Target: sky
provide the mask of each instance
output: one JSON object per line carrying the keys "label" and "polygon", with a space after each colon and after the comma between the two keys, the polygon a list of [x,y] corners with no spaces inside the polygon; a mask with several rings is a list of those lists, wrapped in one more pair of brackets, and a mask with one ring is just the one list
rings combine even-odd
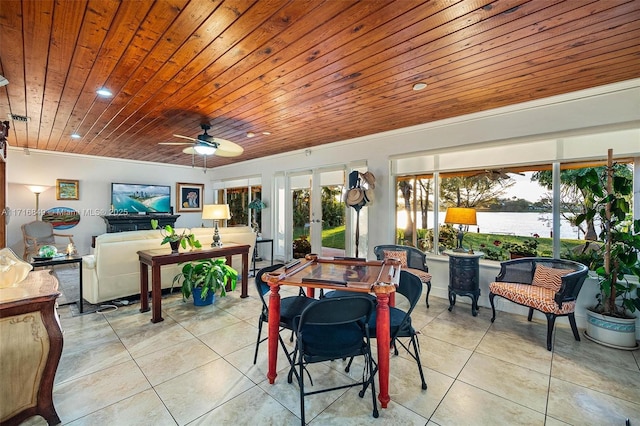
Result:
{"label": "sky", "polygon": [[549,191],[540,186],[537,182],[531,182],[530,179],[534,172],[525,172],[525,177],[518,174],[511,174],[511,176],[517,183],[507,190],[505,194],[505,198],[513,198],[511,197],[521,198],[533,202],[539,201],[542,196]]}

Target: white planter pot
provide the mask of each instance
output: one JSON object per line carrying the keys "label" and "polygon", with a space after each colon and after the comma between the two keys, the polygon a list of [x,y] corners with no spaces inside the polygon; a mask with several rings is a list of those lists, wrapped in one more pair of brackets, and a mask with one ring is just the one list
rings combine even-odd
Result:
{"label": "white planter pot", "polygon": [[587,308],[586,312],[587,320],[587,325],[585,335],[588,339],[603,345],[614,348],[628,350],[637,350],[639,346],[636,340],[636,335],[635,318],[631,319],[625,319],[612,317],[593,312]]}

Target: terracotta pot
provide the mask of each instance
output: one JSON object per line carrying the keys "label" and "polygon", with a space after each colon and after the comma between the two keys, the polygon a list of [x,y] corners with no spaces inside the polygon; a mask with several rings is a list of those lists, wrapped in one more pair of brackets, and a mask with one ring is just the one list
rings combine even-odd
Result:
{"label": "terracotta pot", "polygon": [[585,335],[588,339],[608,347],[627,350],[637,350],[639,346],[636,340],[636,335],[635,318],[629,319],[619,318],[603,315],[586,309],[587,325]]}

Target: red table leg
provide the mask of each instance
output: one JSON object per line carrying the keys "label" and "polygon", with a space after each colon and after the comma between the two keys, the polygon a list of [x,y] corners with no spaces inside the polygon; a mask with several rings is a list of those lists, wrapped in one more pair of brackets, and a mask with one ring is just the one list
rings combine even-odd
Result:
{"label": "red table leg", "polygon": [[267,376],[270,384],[274,384],[277,374],[276,370],[277,366],[278,337],[280,326],[280,297],[279,293],[280,287],[279,285],[272,285],[269,301],[268,326],[268,371]]}
{"label": "red table leg", "polygon": [[148,298],[149,294],[148,287],[148,268],[147,264],[140,263],[140,291],[141,297],[140,312],[145,312],[149,311]]}
{"label": "red table leg", "polygon": [[390,346],[390,318],[389,303],[390,295],[387,293],[376,293],[378,303],[376,310],[376,336],[378,355],[379,394],[378,398],[383,409],[387,407],[390,397],[388,392],[389,386],[389,368]]}

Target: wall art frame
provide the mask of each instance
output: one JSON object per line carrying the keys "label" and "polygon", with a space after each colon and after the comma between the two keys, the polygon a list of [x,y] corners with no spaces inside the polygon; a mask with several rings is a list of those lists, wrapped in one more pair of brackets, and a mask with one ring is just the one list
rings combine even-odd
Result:
{"label": "wall art frame", "polygon": [[202,212],[203,208],[203,200],[204,184],[186,183],[177,182],[176,185],[176,212]]}
{"label": "wall art frame", "polygon": [[79,180],[63,179],[56,179],[56,200],[79,200]]}

